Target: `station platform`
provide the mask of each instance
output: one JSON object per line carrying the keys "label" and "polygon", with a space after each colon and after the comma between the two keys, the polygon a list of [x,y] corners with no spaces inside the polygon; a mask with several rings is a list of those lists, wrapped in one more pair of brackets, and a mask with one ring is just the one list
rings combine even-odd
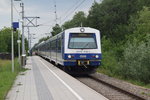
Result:
{"label": "station platform", "polygon": [[7,96],[6,95],[6,100],[109,100],[103,96],[74,78],[61,70],[45,60],[37,56],[31,56],[33,57],[28,57],[27,64],[26,66],[25,66],[28,70],[19,74],[12,88],[9,92]]}

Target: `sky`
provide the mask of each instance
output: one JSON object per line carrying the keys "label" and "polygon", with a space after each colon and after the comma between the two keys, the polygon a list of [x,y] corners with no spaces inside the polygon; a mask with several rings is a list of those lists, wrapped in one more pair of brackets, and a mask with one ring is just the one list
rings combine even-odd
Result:
{"label": "sky", "polygon": [[[25,17],[40,17],[40,19],[38,19],[38,24],[41,26],[37,27],[34,27],[30,28],[30,34],[36,34],[31,37],[36,39],[32,39],[32,46],[36,43],[37,43],[40,38],[48,36],[50,32],[52,31],[52,27],[55,26],[56,22],[55,12],[55,8],[54,6],[56,3],[57,19],[57,23],[61,25],[66,21],[70,20],[74,15],[76,13],[74,12],[83,11],[88,15],[88,12],[94,1],[95,0],[24,0],[20,1],[14,1],[13,12],[14,17],[13,20],[15,22],[21,21],[21,10],[20,3],[22,2],[24,3],[25,11]],[[11,0],[0,0],[0,29],[2,29],[4,27],[10,27],[11,25],[11,12],[10,14],[11,8]],[[25,36],[28,37],[27,27],[26,29],[25,27]],[[19,30],[21,30],[21,24],[20,22],[20,26]],[[95,1],[99,2],[102,0],[96,0]]]}

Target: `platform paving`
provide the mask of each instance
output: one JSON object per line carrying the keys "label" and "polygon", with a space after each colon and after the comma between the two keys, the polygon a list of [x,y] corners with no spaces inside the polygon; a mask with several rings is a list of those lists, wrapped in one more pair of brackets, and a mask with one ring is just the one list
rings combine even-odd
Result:
{"label": "platform paving", "polygon": [[23,72],[20,73],[17,77],[15,82],[13,86],[6,97],[6,100],[109,100],[103,96],[87,86],[82,83],[71,76],[67,74],[61,70],[54,66],[52,64],[37,56],[31,56],[33,57],[28,57],[27,63],[28,64],[24,67],[28,69],[27,71]]}

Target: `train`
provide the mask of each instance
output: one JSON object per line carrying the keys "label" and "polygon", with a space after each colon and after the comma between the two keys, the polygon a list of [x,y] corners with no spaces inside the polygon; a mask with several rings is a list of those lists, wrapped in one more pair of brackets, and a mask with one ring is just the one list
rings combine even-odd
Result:
{"label": "train", "polygon": [[47,59],[57,65],[65,71],[70,73],[73,74],[75,73],[80,74],[90,74],[95,72],[99,65],[100,67],[101,63],[102,56],[101,49],[101,38],[100,31],[96,29],[88,27],[77,27],[73,28],[67,29],[60,33],[41,43],[36,46],[35,47],[35,54],[36,54],[46,59]]}

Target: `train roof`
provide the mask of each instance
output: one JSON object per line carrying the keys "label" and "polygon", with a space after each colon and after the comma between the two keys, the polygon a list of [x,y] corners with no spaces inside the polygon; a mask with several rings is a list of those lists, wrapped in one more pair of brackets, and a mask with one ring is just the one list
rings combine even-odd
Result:
{"label": "train roof", "polygon": [[91,32],[95,32],[95,31],[99,32],[99,30],[93,28],[87,27],[76,27],[74,28],[66,29],[65,32],[73,31],[77,32],[75,31],[81,32],[82,30],[86,32],[86,31]]}
{"label": "train roof", "polygon": [[72,31],[77,32],[81,32],[83,28],[84,31],[92,32],[90,33],[95,32],[101,32],[98,30],[93,28],[87,27],[77,27],[73,28],[67,29],[54,36],[50,37],[51,38],[45,41],[43,41],[36,46],[37,47],[38,47],[50,41],[51,40],[55,39],[55,38],[65,32],[74,32]]}

